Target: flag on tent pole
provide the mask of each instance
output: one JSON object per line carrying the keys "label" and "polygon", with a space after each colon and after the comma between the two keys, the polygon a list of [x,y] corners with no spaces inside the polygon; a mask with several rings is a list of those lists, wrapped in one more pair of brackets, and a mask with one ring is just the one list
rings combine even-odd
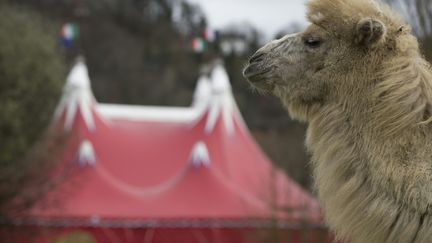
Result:
{"label": "flag on tent pole", "polygon": [[218,36],[218,31],[212,30],[208,28],[206,29],[202,32],[202,36],[204,39],[205,40],[211,43],[211,42],[215,42],[217,40]]}
{"label": "flag on tent pole", "polygon": [[77,24],[73,23],[65,23],[61,28],[60,36],[61,42],[61,46],[64,48],[68,48],[72,47],[73,41],[77,39],[79,35],[79,29]]}
{"label": "flag on tent pole", "polygon": [[213,47],[211,46],[215,44],[214,43],[218,41],[218,35],[219,35],[218,31],[215,31],[207,28],[200,32],[198,36],[191,39],[190,48],[196,53],[202,53],[207,51]]}
{"label": "flag on tent pole", "polygon": [[206,47],[206,45],[205,40],[199,37],[192,39],[191,46],[192,50],[197,53],[201,53],[205,51]]}

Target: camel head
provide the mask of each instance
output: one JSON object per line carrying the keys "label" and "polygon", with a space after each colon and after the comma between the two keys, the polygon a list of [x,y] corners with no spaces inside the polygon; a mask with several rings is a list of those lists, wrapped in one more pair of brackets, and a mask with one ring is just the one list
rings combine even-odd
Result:
{"label": "camel head", "polygon": [[432,242],[432,154],[432,67],[420,54],[417,40],[410,32],[410,28],[403,23],[398,15],[387,6],[370,0],[309,0],[307,16],[311,24],[303,32],[286,36],[265,45],[251,57],[243,74],[254,87],[273,94],[281,99],[292,117],[308,122],[305,145],[310,153],[316,190],[327,223],[340,239],[355,243],[379,243]]}
{"label": "camel head", "polygon": [[251,57],[243,73],[252,86],[260,90],[274,94],[282,100],[292,117],[307,121],[323,105],[327,103],[357,103],[372,92],[367,91],[377,79],[383,76],[382,71],[389,62],[399,57],[418,56],[418,45],[416,40],[410,33],[410,28],[404,25],[397,14],[387,7],[370,0],[313,0],[308,3],[308,18],[311,24],[303,32],[287,35],[280,39],[272,41],[261,48]]}

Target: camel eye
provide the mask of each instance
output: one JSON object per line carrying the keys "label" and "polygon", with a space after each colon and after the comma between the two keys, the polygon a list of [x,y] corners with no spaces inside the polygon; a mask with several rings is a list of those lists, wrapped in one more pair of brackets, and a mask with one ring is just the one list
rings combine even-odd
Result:
{"label": "camel eye", "polygon": [[309,47],[313,48],[317,48],[318,47],[322,44],[322,40],[320,38],[314,37],[308,37],[304,39],[304,44]]}

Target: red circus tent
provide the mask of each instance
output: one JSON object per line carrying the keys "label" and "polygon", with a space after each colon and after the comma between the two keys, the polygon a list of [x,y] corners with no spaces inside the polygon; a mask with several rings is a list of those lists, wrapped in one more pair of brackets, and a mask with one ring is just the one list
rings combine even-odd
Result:
{"label": "red circus tent", "polygon": [[222,64],[215,64],[211,72],[199,79],[195,93],[193,103],[190,107],[158,107],[106,104],[97,103],[92,93],[86,65],[78,61],[68,76],[63,95],[55,115],[54,123],[69,135],[61,157],[62,164],[70,172],[25,215],[16,218],[14,224],[20,228],[45,230],[43,234],[34,237],[35,241],[40,242],[71,237],[86,237],[93,242],[266,242],[275,235],[285,242],[321,242],[322,231],[319,207],[316,200],[272,164],[256,144],[243,121],[232,94],[230,83]]}

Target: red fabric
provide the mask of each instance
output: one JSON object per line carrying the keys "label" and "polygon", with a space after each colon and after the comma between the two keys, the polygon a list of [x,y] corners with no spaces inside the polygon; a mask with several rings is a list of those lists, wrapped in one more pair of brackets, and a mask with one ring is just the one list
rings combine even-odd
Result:
{"label": "red fabric", "polygon": [[[317,201],[279,170],[275,168],[254,142],[240,118],[234,115],[234,133],[228,133],[220,116],[212,133],[206,134],[204,128],[207,117],[205,114],[196,124],[143,122],[120,120],[106,120],[94,112],[96,131],[89,131],[78,111],[73,125],[71,139],[64,151],[62,159],[63,163],[75,163],[75,173],[71,174],[31,210],[25,217],[39,220],[70,219],[96,220],[100,222],[106,220],[119,220],[123,222],[138,220],[165,220],[224,219],[235,220],[275,218],[281,220],[295,222],[306,221],[320,224],[320,213]],[[76,161],[79,144],[85,139],[89,140],[93,145],[97,160],[96,165],[92,166],[78,167]],[[193,167],[189,160],[193,146],[200,141],[204,142],[207,146],[211,163],[209,167]],[[46,202],[57,202],[54,206]]]}

